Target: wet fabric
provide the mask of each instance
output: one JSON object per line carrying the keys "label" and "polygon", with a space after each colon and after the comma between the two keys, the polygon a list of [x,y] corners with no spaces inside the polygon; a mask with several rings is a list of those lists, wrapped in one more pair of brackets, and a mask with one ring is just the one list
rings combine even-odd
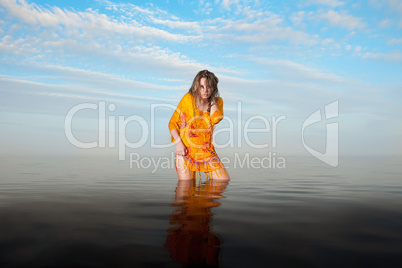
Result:
{"label": "wet fabric", "polygon": [[[205,112],[200,111],[196,106],[194,97],[191,93],[187,93],[181,100],[169,122],[169,131],[175,128],[179,132],[181,139],[187,150],[187,154],[183,156],[185,167],[187,172],[195,171],[208,173],[214,171],[219,177],[226,170],[215,151],[215,149],[212,143],[212,135],[215,125],[221,121],[223,117],[223,101],[221,97],[217,98],[217,106],[218,108],[211,116],[209,111]],[[175,142],[174,138],[171,135],[171,141]]]}

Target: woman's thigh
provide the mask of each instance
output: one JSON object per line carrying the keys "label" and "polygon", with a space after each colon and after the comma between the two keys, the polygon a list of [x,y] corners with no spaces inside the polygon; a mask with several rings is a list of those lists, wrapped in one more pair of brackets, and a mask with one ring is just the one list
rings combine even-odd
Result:
{"label": "woman's thigh", "polygon": [[222,169],[216,172],[215,171],[209,172],[208,176],[213,180],[225,181],[229,181],[230,179],[230,177],[226,169],[224,168],[220,168]]}
{"label": "woman's thigh", "polygon": [[176,164],[176,169],[179,180],[188,180],[195,179],[195,172],[193,171],[188,170],[187,166],[186,168],[185,162],[183,158],[183,156],[176,155],[176,160],[175,166]]}

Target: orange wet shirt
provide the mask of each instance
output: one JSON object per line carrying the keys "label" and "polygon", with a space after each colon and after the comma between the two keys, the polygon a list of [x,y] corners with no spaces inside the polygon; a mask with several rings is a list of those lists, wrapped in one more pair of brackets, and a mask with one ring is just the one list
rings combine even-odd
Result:
{"label": "orange wet shirt", "polygon": [[[218,108],[211,116],[209,112],[203,112],[196,108],[194,98],[191,93],[187,93],[181,100],[169,122],[169,129],[170,133],[175,127],[177,129],[183,143],[187,149],[187,153],[184,157],[185,166],[188,171],[193,171],[208,172],[215,171],[219,177],[219,175],[226,171],[215,151],[212,141],[212,135],[215,125],[221,121],[223,117],[223,100],[219,97],[216,101]],[[171,135],[171,141],[174,142],[174,139]]]}

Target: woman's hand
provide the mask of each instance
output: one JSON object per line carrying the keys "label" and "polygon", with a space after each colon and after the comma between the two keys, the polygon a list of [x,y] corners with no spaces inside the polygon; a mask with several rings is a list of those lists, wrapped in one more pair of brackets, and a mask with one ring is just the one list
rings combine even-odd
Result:
{"label": "woman's hand", "polygon": [[180,155],[183,156],[187,154],[187,150],[185,146],[181,140],[182,139],[179,139],[176,145],[176,155]]}
{"label": "woman's hand", "polygon": [[212,97],[210,101],[211,107],[214,105],[216,105],[216,98],[214,97]]}
{"label": "woman's hand", "polygon": [[175,127],[174,129],[171,130],[171,134],[174,139],[176,142],[176,155],[178,155],[183,156],[187,154],[187,150],[185,146],[182,141],[178,131]]}

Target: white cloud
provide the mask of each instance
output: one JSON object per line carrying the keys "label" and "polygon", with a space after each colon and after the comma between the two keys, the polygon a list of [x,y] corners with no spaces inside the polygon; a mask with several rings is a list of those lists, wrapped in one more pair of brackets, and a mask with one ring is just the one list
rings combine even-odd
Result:
{"label": "white cloud", "polygon": [[382,53],[372,53],[368,52],[362,55],[363,60],[364,59],[384,60],[387,61],[395,61],[399,62],[402,61],[402,53],[398,52]]}
{"label": "white cloud", "polygon": [[6,7],[10,14],[16,17],[20,20],[32,25],[39,25],[45,27],[54,27],[59,28],[62,26],[67,27],[67,31],[71,27],[78,29],[82,29],[87,33],[106,36],[111,32],[124,36],[134,36],[137,38],[143,38],[162,39],[179,42],[184,42],[194,40],[198,36],[188,36],[181,34],[174,34],[163,30],[148,26],[144,26],[133,20],[129,23],[115,21],[104,14],[100,14],[96,11],[90,10],[90,9],[85,12],[77,12],[77,13],[55,7],[48,9],[43,8],[33,4],[29,4],[22,0],[18,3],[11,0],[1,0],[0,4]]}
{"label": "white cloud", "polygon": [[262,65],[269,66],[271,71],[281,75],[282,76],[287,78],[288,80],[293,79],[296,81],[307,81],[322,82],[324,81],[334,83],[338,83],[347,81],[346,79],[336,75],[329,73],[324,73],[319,70],[314,68],[308,67],[302,64],[287,60],[277,60],[266,58],[249,57],[250,60],[257,62]]}
{"label": "white cloud", "polygon": [[321,44],[325,47],[329,46],[327,45],[335,44],[335,41],[333,39],[329,38],[322,40]]}
{"label": "white cloud", "polygon": [[[285,25],[285,21],[279,16],[270,12],[264,12],[253,9],[249,6],[242,8],[242,19],[216,19],[200,21],[184,21],[179,18],[173,19],[162,19],[154,15],[164,13],[160,11],[155,12],[129,4],[117,4],[119,9],[136,10],[144,15],[145,24],[136,21],[134,16],[129,22],[125,22],[121,19],[114,19],[97,11],[89,10],[82,12],[73,12],[55,7],[47,9],[23,1],[19,4],[10,0],[1,0],[3,5],[8,9],[9,13],[15,16],[21,21],[35,26],[43,26],[39,32],[45,32],[50,35],[56,32],[61,38],[54,38],[54,42],[63,38],[70,38],[80,42],[91,40],[99,44],[99,38],[105,42],[109,42],[113,39],[115,44],[120,44],[131,41],[136,43],[153,42],[168,40],[174,42],[199,42],[206,39],[210,40],[214,39],[218,42],[262,43],[270,43],[276,41],[285,41],[293,44],[314,45],[320,42],[318,36],[308,34],[303,31],[293,29]],[[150,24],[164,25],[172,29],[183,31],[175,33],[149,26]],[[231,5],[238,2],[223,2],[223,5]],[[106,4],[110,6],[114,4],[106,0]],[[165,11],[164,17],[170,17]],[[298,19],[294,18],[296,24]],[[33,31],[38,31],[37,27]]]}
{"label": "white cloud", "polygon": [[197,32],[199,33],[201,32],[201,28],[198,22],[193,22],[174,20],[164,20],[153,18],[152,19],[153,23],[164,25],[165,25],[171,28],[176,29],[174,28],[184,29]]}
{"label": "white cloud", "polygon": [[[381,95],[383,90],[370,88],[367,83],[357,80],[349,79],[330,73],[324,73],[319,70],[305,66],[301,64],[289,61],[271,60],[262,59],[261,70],[269,73],[272,71],[282,73],[283,78],[268,80],[264,80],[242,79],[237,77],[219,76],[222,83],[220,90],[225,98],[233,106],[240,100],[244,111],[249,115],[262,114],[266,116],[273,115],[286,115],[288,120],[303,120],[316,109],[327,103],[338,99],[342,105],[342,115],[353,119],[353,115],[373,115],[373,114],[390,117],[394,118],[398,116],[392,111],[384,111],[383,107],[391,104],[396,107],[395,101],[389,101]],[[345,118],[341,120],[350,120]]]}
{"label": "white cloud", "polygon": [[221,4],[225,9],[230,10],[232,5],[237,5],[239,2],[239,0],[222,0]]}
{"label": "white cloud", "polygon": [[[109,90],[100,90],[89,87],[65,84],[63,85],[56,85],[26,80],[22,78],[9,76],[0,75],[1,92],[11,95],[17,95],[19,100],[29,104],[29,96],[43,96],[55,98],[59,98],[51,103],[45,100],[40,100],[41,104],[40,104],[42,112],[46,111],[47,107],[54,107],[55,103],[62,107],[56,112],[65,111],[65,106],[71,106],[72,103],[83,100],[92,101],[110,101],[122,103],[134,103],[139,104],[145,102],[150,102],[154,101],[161,102],[174,102],[174,99],[164,97],[159,95],[157,96],[143,89],[137,89],[130,92],[120,92],[113,90],[113,86],[110,85]],[[26,107],[23,105],[16,105],[14,98],[13,97],[11,102],[7,102],[1,101],[0,104],[4,107],[1,109],[12,110],[18,107],[25,111]],[[74,102],[65,103],[65,99],[70,99]],[[53,115],[56,111],[47,110]],[[32,103],[33,106],[38,106],[38,103]]]}
{"label": "white cloud", "polygon": [[[400,15],[401,17],[402,15],[402,1],[398,0],[370,0],[370,5],[371,5],[375,8],[380,11],[384,9],[384,7],[386,8],[388,12]],[[387,14],[388,16],[390,15],[388,14]]]}
{"label": "white cloud", "polygon": [[390,45],[398,45],[402,44],[402,38],[394,38],[388,41],[389,46]]}
{"label": "white cloud", "polygon": [[360,47],[362,46],[356,46],[355,48],[355,52],[358,53],[360,52],[362,48]]}
{"label": "white cloud", "polygon": [[205,38],[216,39],[232,43],[235,41],[250,43],[268,43],[276,41],[286,41],[294,44],[313,45],[319,42],[318,36],[310,35],[302,31],[292,29],[291,27],[282,25],[285,21],[276,14],[272,14],[268,17],[258,18],[252,22],[247,19],[232,20],[228,19],[216,19],[207,21],[206,30],[204,34]]}
{"label": "white cloud", "polygon": [[210,2],[205,2],[202,0],[199,3],[198,9],[194,10],[194,13],[199,14],[209,15],[213,10],[213,9]]}
{"label": "white cloud", "polygon": [[298,26],[302,25],[303,22],[306,15],[306,12],[302,11],[300,11],[292,13],[291,17],[290,15],[290,20],[292,21],[293,25],[297,25]]}
{"label": "white cloud", "polygon": [[361,21],[361,18],[358,18],[348,14],[345,12],[340,13],[336,11],[332,10],[328,11],[319,15],[320,18],[325,19],[329,21],[331,25],[340,27],[345,28],[349,30],[358,29],[362,29],[366,27],[365,23]]}
{"label": "white cloud", "polygon": [[402,15],[402,1],[398,0],[387,0],[389,5],[389,10],[395,12],[399,13],[398,14]]}
{"label": "white cloud", "polygon": [[315,4],[326,5],[334,8],[339,6],[343,6],[344,4],[344,2],[341,2],[337,0],[310,0],[306,3],[313,4]]}
{"label": "white cloud", "polygon": [[[199,63],[186,57],[180,53],[173,52],[168,49],[157,46],[147,45],[148,46],[134,44],[120,45],[121,41],[114,43],[104,42],[101,40],[94,40],[82,38],[70,39],[65,37],[53,36],[48,36],[46,31],[36,37],[31,36],[15,39],[10,36],[3,37],[0,41],[0,50],[8,53],[4,55],[3,60],[7,65],[18,65],[31,64],[37,60],[43,63],[36,65],[34,71],[38,72],[39,70],[52,62],[58,62],[66,68],[70,65],[69,61],[74,61],[74,65],[84,64],[85,65],[92,64],[93,61],[102,62],[108,67],[122,68],[130,72],[148,72],[165,75],[172,75],[182,77],[190,72],[192,73],[201,69],[205,68],[205,64]],[[16,57],[12,61],[8,60],[11,56]],[[100,69],[96,66],[93,66],[94,69]],[[225,73],[225,68],[220,70]],[[67,59],[65,55],[69,55]]]}
{"label": "white cloud", "polygon": [[[5,36],[0,41],[0,48],[3,52],[7,52],[1,61],[7,66],[35,73],[43,72],[50,76],[56,76],[60,79],[72,79],[77,81],[94,83],[101,87],[112,84],[126,88],[136,86],[127,80],[119,79],[112,74],[108,76],[104,75],[98,71],[117,73],[124,69],[124,74],[130,78],[141,79],[141,74],[161,75],[163,77],[186,79],[202,69],[208,68],[223,73],[239,73],[234,70],[217,67],[213,68],[207,64],[190,59],[183,54],[150,44],[140,45],[134,43],[123,44],[121,40],[110,42],[80,38],[70,39],[66,37],[60,37],[49,30],[33,36],[15,39],[11,36]],[[92,70],[82,70],[72,66],[81,66]],[[159,89],[165,88],[163,85]]]}
{"label": "white cloud", "polygon": [[114,74],[75,68],[67,66],[32,63],[30,64],[26,64],[20,65],[21,68],[28,69],[34,69],[37,71],[45,73],[49,76],[53,76],[68,83],[76,83],[85,85],[89,88],[93,88],[115,92],[119,91],[142,92],[165,91],[176,91],[180,89],[173,86],[169,86],[165,84],[154,84],[130,79]]}
{"label": "white cloud", "polygon": [[380,28],[381,27],[382,28],[386,28],[390,27],[391,23],[389,19],[385,19],[383,20],[379,23]]}
{"label": "white cloud", "polygon": [[130,7],[132,7],[132,9],[141,13],[147,14],[150,15],[154,14],[154,12],[149,10],[150,9],[145,9],[138,6],[132,5],[134,4],[128,3],[130,4],[126,4]]}
{"label": "white cloud", "polygon": [[149,15],[154,15],[156,11],[152,11],[147,8],[143,8],[135,5],[131,3],[116,3],[106,0],[94,0],[106,6],[107,9],[117,11],[121,11],[127,14],[133,13],[141,13]]}

